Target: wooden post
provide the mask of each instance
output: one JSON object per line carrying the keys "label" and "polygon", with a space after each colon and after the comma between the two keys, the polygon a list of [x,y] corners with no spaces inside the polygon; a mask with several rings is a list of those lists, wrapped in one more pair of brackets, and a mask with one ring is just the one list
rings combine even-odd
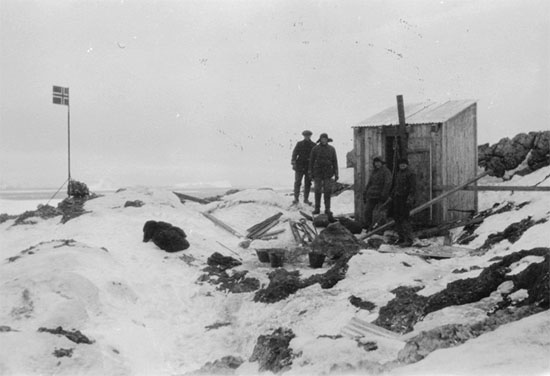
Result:
{"label": "wooden post", "polygon": [[406,130],[406,124],[404,107],[403,96],[401,95],[397,95],[397,105],[399,122],[398,131],[399,147],[400,151],[399,154],[400,158],[407,158],[408,150]]}

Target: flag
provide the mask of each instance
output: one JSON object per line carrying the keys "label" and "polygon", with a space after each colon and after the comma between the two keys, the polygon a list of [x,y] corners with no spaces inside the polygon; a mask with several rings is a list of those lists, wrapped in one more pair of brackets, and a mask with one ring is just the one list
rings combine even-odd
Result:
{"label": "flag", "polygon": [[53,103],[56,104],[65,105],[69,106],[69,88],[66,88],[58,86],[53,86]]}

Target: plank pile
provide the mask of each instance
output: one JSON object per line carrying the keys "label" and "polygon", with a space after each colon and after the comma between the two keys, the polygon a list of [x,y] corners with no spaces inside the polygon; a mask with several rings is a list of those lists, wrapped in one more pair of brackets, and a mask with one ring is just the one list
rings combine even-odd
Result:
{"label": "plank pile", "polygon": [[282,216],[282,212],[280,212],[262,221],[247,229],[247,233],[246,237],[250,239],[257,239],[268,240],[273,238],[277,235],[285,231],[285,229],[282,229],[274,231],[269,231],[280,223],[280,217]]}

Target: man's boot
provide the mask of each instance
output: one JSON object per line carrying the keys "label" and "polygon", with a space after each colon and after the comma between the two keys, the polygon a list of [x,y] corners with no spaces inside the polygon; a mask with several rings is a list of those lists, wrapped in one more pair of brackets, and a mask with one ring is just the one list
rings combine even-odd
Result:
{"label": "man's boot", "polygon": [[315,208],[312,214],[315,215],[320,213],[321,199],[321,193],[315,193]]}
{"label": "man's boot", "polygon": [[312,205],[312,204],[309,200],[310,189],[306,186],[305,188],[304,186],[304,203],[308,205]]}

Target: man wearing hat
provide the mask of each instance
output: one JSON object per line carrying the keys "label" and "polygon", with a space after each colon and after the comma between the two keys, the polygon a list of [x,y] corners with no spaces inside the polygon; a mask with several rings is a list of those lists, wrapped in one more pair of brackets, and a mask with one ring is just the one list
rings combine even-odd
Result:
{"label": "man wearing hat", "polygon": [[391,204],[389,216],[393,218],[395,222],[395,228],[399,235],[399,241],[398,245],[405,246],[411,246],[413,241],[412,236],[412,228],[410,220],[410,211],[414,206],[415,202],[416,184],[416,176],[409,168],[409,161],[405,158],[398,159],[398,171],[395,177],[395,183],[391,193]]}
{"label": "man wearing hat", "polygon": [[377,205],[382,205],[388,200],[391,188],[392,180],[392,175],[390,170],[386,166],[381,156],[376,156],[373,160],[373,168],[370,174],[369,180],[363,193],[363,198],[365,203],[364,226],[367,231],[370,231],[373,224],[373,213]]}
{"label": "man wearing hat", "polygon": [[327,143],[332,141],[326,133],[322,133],[318,141],[316,146],[312,149],[309,164],[309,171],[310,175],[314,181],[315,193],[315,208],[312,214],[320,214],[320,208],[321,198],[324,194],[325,213],[331,216],[332,214],[330,210],[332,189],[332,176],[337,182],[338,178],[338,166],[335,148]]}
{"label": "man wearing hat", "polygon": [[311,202],[308,200],[312,182],[308,172],[309,166],[309,162],[311,151],[316,144],[311,140],[312,132],[308,130],[304,130],[302,133],[304,140],[297,142],[297,143],[293,151],[291,161],[292,167],[295,172],[294,189],[294,199],[293,204],[297,204],[299,201],[300,190],[302,179],[304,179],[304,203],[311,205]]}

